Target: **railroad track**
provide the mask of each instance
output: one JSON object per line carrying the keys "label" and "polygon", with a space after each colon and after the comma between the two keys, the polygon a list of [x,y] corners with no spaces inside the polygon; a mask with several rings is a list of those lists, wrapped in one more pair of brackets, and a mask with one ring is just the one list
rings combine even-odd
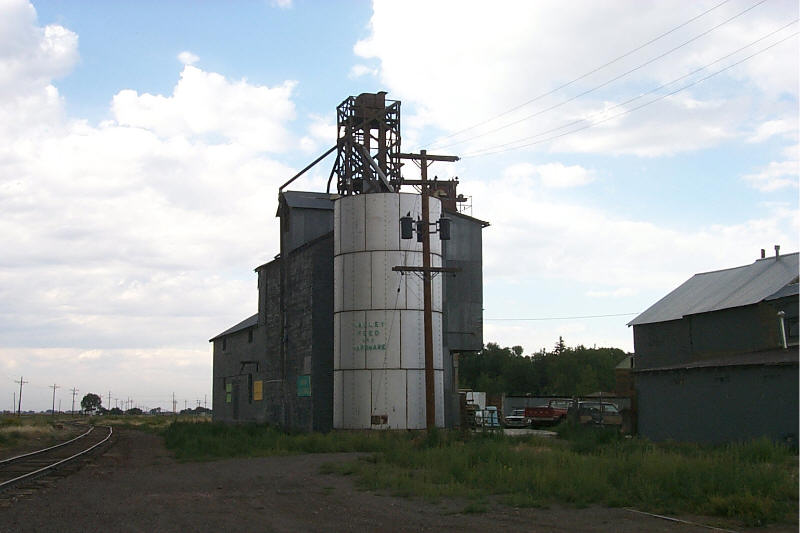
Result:
{"label": "railroad track", "polygon": [[113,433],[112,427],[97,427],[91,426],[88,430],[74,438],[59,444],[6,459],[0,460],[0,491],[4,491],[10,488],[18,488],[39,477],[50,474],[56,471],[63,471],[66,467],[74,465],[80,460],[87,457],[94,450],[109,441]]}

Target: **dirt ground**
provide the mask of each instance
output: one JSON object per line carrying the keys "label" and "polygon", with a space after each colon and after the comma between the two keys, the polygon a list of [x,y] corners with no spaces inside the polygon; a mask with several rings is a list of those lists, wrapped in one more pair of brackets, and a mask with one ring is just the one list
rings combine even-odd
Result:
{"label": "dirt ground", "polygon": [[[709,532],[708,528],[683,524],[638,514],[624,509],[551,507],[547,509],[519,509],[496,505],[479,514],[463,514],[467,502],[453,501],[431,504],[410,498],[399,498],[356,490],[351,478],[319,473],[320,466],[327,462],[352,460],[353,454],[319,454],[284,457],[233,459],[202,463],[179,463],[172,458],[159,437],[142,432],[121,430],[116,433],[115,442],[103,454],[70,475],[50,480],[32,492],[17,499],[8,497],[0,510],[0,532],[61,532],[108,531],[131,532],[250,532],[344,531],[397,532],[411,531],[510,532]],[[795,527],[772,527],[753,531],[771,532],[796,531]]]}

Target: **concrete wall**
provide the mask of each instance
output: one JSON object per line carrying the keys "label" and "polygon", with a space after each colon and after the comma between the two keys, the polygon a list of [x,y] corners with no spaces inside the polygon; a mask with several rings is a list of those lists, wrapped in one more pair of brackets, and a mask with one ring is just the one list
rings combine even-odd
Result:
{"label": "concrete wall", "polygon": [[793,439],[796,444],[798,432],[798,365],[778,366],[744,366],[647,372],[639,372],[636,376],[638,422],[638,434],[655,441],[669,440],[714,443],[744,440],[764,436],[779,440]]}

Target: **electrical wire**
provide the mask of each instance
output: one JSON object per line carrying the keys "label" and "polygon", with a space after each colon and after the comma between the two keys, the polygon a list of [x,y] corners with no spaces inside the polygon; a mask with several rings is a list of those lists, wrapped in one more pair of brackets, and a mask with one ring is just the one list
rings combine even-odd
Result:
{"label": "electrical wire", "polygon": [[595,318],[600,318],[615,317],[637,315],[641,313],[636,312],[634,313],[619,313],[615,314],[593,315],[558,317],[548,317],[526,318],[483,318],[483,321],[542,321],[565,320],[590,319]]}
{"label": "electrical wire", "polygon": [[[461,159],[491,155],[493,155],[543,143],[590,128],[638,110],[678,93],[724,72],[798,35],[800,32],[796,32],[771,45],[736,62],[722,69],[673,91],[658,97],[648,102],[573,130],[532,142],[495,151],[493,147],[466,154]],[[518,140],[507,144],[512,144],[520,141]]]}
{"label": "electrical wire", "polygon": [[485,132],[457,141],[442,145],[436,145],[437,149],[447,148],[489,135],[540,115],[557,108],[586,95],[594,92],[637,71],[654,62],[686,46],[757,7],[768,0],[761,0],[744,10],[709,29],[673,48],[641,64],[598,85],[586,90],[558,103],[501,126],[495,128]]}
{"label": "electrical wire", "polygon": [[[731,0],[724,0],[724,1],[695,16],[687,21],[652,39],[616,58],[578,77],[534,98],[487,119],[468,127],[445,136],[441,140],[447,139],[476,128],[509,114],[525,106],[571,85],[605,68],[653,43],[696,20],[713,11],[730,1]],[[423,147],[432,144],[436,145],[438,143],[425,143]]]}

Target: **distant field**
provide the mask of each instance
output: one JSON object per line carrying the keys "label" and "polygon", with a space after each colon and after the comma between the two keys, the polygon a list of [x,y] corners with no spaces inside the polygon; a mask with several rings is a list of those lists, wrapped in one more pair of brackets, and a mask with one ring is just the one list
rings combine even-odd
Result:
{"label": "distant field", "polygon": [[210,421],[210,417],[188,415],[166,416],[132,415],[112,416],[93,416],[36,414],[23,416],[7,415],[0,417],[0,454],[12,450],[42,447],[61,441],[79,432],[69,423],[76,422],[84,424],[107,425],[157,431],[163,431],[172,423],[176,421],[189,423]]}
{"label": "distant field", "polygon": [[797,524],[798,472],[797,450],[765,440],[716,447],[685,444],[656,444],[593,428],[563,426],[558,429],[561,439],[550,439],[530,436],[508,437],[501,434],[464,434],[456,431],[418,432],[340,432],[290,435],[269,427],[252,425],[233,426],[176,422],[164,430],[165,444],[182,460],[211,460],[215,458],[348,451],[369,452],[358,461],[326,465],[326,472],[355,476],[357,484],[363,489],[387,491],[393,495],[420,497],[430,501],[453,497],[467,499],[469,513],[486,510],[487,497],[496,497],[508,505],[520,507],[543,506],[556,502],[581,507],[594,504],[616,507],[630,507],[654,513],[703,515],[731,519],[748,526],[776,523]]}

